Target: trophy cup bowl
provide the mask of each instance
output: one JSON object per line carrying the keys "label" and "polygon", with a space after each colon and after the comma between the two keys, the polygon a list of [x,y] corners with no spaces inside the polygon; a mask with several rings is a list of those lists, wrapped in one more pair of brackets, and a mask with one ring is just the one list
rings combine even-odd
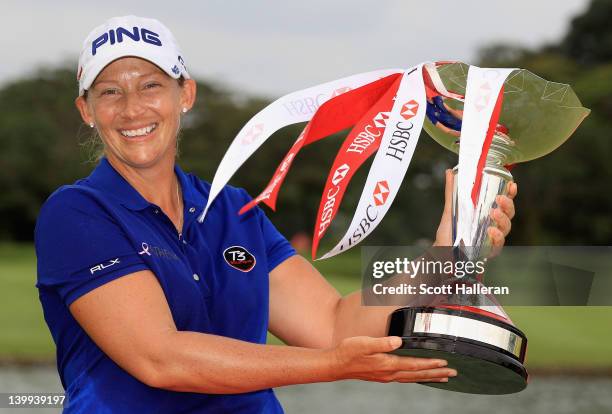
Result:
{"label": "trophy cup bowl", "polygon": [[[393,353],[400,355],[446,359],[449,367],[457,369],[459,375],[445,383],[422,383],[435,388],[475,394],[505,394],[518,392],[526,388],[528,375],[524,366],[527,343],[527,338],[511,321],[494,299],[494,306],[481,306],[492,301],[483,300],[480,304],[465,303],[456,297],[446,303],[438,301],[433,305],[400,308],[390,315],[388,335],[403,337],[403,345]],[[491,224],[490,211],[496,207],[495,197],[507,193],[508,183],[514,179],[506,165],[532,160],[548,154],[566,141],[590,111],[583,107],[570,86],[548,81],[524,69],[517,69],[510,74],[504,84],[504,102],[498,123],[504,126],[494,133],[483,170],[480,190],[475,209],[475,232],[471,242],[457,248],[464,257],[474,260],[489,257],[492,243],[486,231]],[[457,94],[464,95],[469,66],[460,62],[438,65],[437,71],[445,87]],[[460,142],[457,136],[437,127],[426,118],[424,128],[432,138],[449,150],[458,153]],[[453,203],[453,241],[456,234],[458,214],[457,203],[457,180],[455,180]],[[460,110],[461,102],[449,98],[446,103],[451,108]]]}
{"label": "trophy cup bowl", "polygon": [[[517,69],[510,74],[504,84],[504,101],[499,123],[506,127],[512,144],[510,149],[505,155],[503,166],[532,160],[543,156],[553,151],[566,141],[589,113],[589,109],[583,107],[570,85],[548,81],[525,69]],[[447,88],[459,94],[464,94],[469,66],[460,62],[440,65],[437,69],[441,79]],[[459,151],[459,143],[456,136],[444,132],[426,119],[423,127],[431,137],[444,147],[456,153]],[[449,106],[459,109],[461,102],[451,99],[446,101]]]}

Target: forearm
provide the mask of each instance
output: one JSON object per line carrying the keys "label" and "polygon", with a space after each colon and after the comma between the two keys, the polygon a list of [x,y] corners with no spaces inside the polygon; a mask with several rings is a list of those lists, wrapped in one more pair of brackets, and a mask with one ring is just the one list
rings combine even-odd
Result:
{"label": "forearm", "polygon": [[[362,305],[362,294],[374,295],[372,292],[357,291],[342,298],[336,306],[333,340],[334,345],[346,337],[362,335],[378,337],[387,336],[388,320],[391,313],[399,308],[409,306],[430,297],[417,297],[408,294],[400,295],[392,295],[388,294],[384,296],[384,303],[388,306]],[[416,287],[423,282],[432,280],[430,276],[420,272],[413,274],[397,274],[381,281],[382,286],[389,287],[409,286]],[[446,249],[439,249],[431,248],[415,261],[423,259],[441,261],[448,259],[448,253]]]}
{"label": "forearm", "polygon": [[434,125],[443,131],[451,135],[456,136],[460,136],[460,132],[453,129],[449,128],[441,123],[442,122],[438,122]]}
{"label": "forearm", "polygon": [[366,306],[361,304],[361,291],[356,291],[342,298],[339,303],[336,312],[333,340],[334,345],[339,343],[344,338],[355,336],[366,336],[379,337],[386,336],[387,325],[389,315],[401,306]]}
{"label": "forearm", "polygon": [[322,382],[334,380],[330,354],[329,350],[322,350],[294,347],[256,344],[225,337],[194,332],[178,331],[170,334],[163,348],[164,352],[157,362],[157,379],[154,386],[175,391],[220,394],[241,393],[274,387],[302,383]]}

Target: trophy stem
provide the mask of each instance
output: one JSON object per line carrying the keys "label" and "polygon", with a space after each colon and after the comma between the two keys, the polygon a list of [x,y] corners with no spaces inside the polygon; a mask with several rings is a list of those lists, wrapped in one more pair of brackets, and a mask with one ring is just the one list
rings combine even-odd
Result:
{"label": "trophy stem", "polygon": [[[511,173],[505,166],[509,156],[514,149],[514,142],[505,134],[497,132],[493,137],[491,145],[487,154],[485,166],[483,170],[480,190],[476,206],[473,239],[464,245],[470,248],[464,252],[469,259],[476,260],[488,256],[492,247],[491,240],[486,230],[493,224],[490,217],[490,210],[498,205],[495,200],[497,195],[507,195],[507,183],[513,180]],[[458,207],[457,181],[458,165],[452,169],[455,176],[454,184],[452,212],[452,237],[454,241],[457,235]]]}

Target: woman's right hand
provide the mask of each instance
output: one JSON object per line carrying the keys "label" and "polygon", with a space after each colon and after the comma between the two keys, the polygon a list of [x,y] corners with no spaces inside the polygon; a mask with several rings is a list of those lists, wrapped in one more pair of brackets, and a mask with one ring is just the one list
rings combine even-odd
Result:
{"label": "woman's right hand", "polygon": [[364,336],[346,338],[341,341],[338,346],[330,350],[332,358],[332,372],[336,380],[347,379],[355,379],[378,382],[448,382],[448,378],[456,376],[457,372],[453,369],[446,368],[447,362],[439,359],[420,358],[394,355],[387,353],[401,347],[402,339],[394,336],[377,338]]}

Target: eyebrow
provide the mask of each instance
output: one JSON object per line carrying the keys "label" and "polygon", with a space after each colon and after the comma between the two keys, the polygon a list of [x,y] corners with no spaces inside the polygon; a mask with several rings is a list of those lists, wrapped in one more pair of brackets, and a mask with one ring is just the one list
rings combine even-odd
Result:
{"label": "eyebrow", "polygon": [[[97,85],[105,83],[117,83],[117,81],[111,80],[95,80],[93,84],[92,83],[92,88],[95,88]],[[152,71],[138,76],[139,79],[142,78],[149,76],[156,75],[162,75],[162,74],[156,71]]]}

